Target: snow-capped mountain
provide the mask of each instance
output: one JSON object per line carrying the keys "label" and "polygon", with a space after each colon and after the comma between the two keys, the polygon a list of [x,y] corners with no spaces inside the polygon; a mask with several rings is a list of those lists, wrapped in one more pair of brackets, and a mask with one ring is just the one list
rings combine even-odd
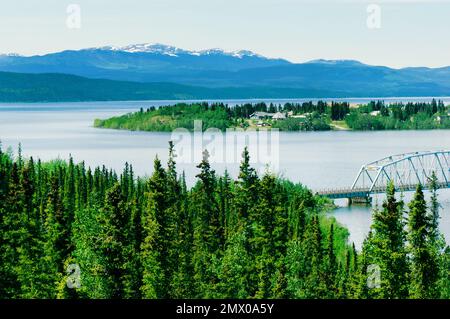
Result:
{"label": "snow-capped mountain", "polygon": [[217,55],[230,56],[239,58],[248,57],[258,57],[262,59],[268,59],[260,55],[255,53],[251,51],[246,50],[232,51],[227,51],[217,48],[195,51],[181,49],[173,46],[156,43],[157,44],[147,43],[142,44],[135,44],[121,47],[117,46],[109,46],[93,48],[88,50],[96,50],[115,51],[131,53],[149,53],[165,55],[175,57],[182,55],[203,56],[213,55]]}
{"label": "snow-capped mountain", "polygon": [[173,46],[158,44],[144,43],[146,44],[136,44],[125,46],[120,47],[116,46],[109,46],[92,48],[88,50],[95,50],[116,51],[132,53],[150,53],[166,55],[171,56],[177,56],[180,54],[189,54],[189,51],[184,50]]}
{"label": "snow-capped mountain", "polygon": [[0,55],[0,71],[23,73],[62,73],[82,76],[90,78],[140,82],[162,82],[214,88],[258,87],[267,90],[278,89],[304,89],[312,92],[333,91],[335,95],[359,96],[450,95],[450,68],[416,68],[394,69],[387,67],[367,65],[353,60],[315,60],[305,63],[292,63],[286,60],[268,58],[250,51],[227,51],[220,49],[193,51],[162,44],[135,44],[121,47],[110,46],[77,50],[70,50],[39,56],[28,57],[13,55]]}
{"label": "snow-capped mountain", "polygon": [[306,62],[306,63],[313,64],[319,64],[338,65],[351,65],[358,66],[356,65],[364,66],[364,64],[359,61],[355,60],[350,60],[344,59],[336,60],[320,59],[317,59]]}
{"label": "snow-capped mountain", "polygon": [[96,78],[145,82],[173,82],[194,83],[198,81],[199,77],[208,85],[218,81],[218,72],[234,72],[249,69],[287,65],[292,64],[286,60],[267,58],[250,51],[227,51],[220,49],[211,49],[196,51],[187,50],[164,44],[135,44],[126,46],[108,46],[76,50],[70,50],[39,56],[24,57],[14,56],[6,56],[0,59],[0,71],[5,71],[29,73],[64,73]]}

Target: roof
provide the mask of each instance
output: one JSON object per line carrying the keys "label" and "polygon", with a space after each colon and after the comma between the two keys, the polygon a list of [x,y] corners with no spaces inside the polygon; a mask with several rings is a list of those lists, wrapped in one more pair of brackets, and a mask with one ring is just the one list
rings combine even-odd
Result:
{"label": "roof", "polygon": [[286,115],[280,112],[278,112],[274,114],[272,118],[275,119],[285,119],[286,117]]}
{"label": "roof", "polygon": [[263,112],[256,112],[252,114],[251,113],[250,117],[271,117],[275,115],[273,113]]}

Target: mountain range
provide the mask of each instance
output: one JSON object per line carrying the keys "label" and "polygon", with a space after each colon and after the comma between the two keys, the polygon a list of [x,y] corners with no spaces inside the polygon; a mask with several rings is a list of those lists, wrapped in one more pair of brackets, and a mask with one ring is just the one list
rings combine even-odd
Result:
{"label": "mountain range", "polygon": [[[450,96],[450,67],[435,68],[415,67],[398,69],[382,66],[374,66],[351,60],[316,60],[304,63],[293,63],[287,60],[268,58],[250,51],[241,51],[229,52],[218,49],[191,51],[160,44],[139,44],[122,47],[102,47],[77,50],[70,50],[43,55],[23,56],[12,54],[0,55],[0,71],[13,73],[36,74],[51,73],[53,78],[58,74],[68,74],[81,77],[70,78],[75,81],[87,81],[83,78],[119,81],[130,84],[126,87],[161,86],[164,82],[165,89],[176,88],[176,91],[161,91],[162,95],[174,96],[180,88],[195,88],[195,92],[214,92],[214,96],[222,91],[229,98],[242,98],[243,92],[246,97],[279,97],[284,94],[301,94],[294,97],[362,97],[415,96]],[[6,79],[14,78],[3,73],[2,85],[8,86]],[[101,82],[102,87],[107,82]]]}

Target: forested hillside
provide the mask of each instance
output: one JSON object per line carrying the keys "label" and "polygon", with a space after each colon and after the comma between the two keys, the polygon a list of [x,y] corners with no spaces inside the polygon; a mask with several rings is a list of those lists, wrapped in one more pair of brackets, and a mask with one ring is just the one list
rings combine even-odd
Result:
{"label": "forested hillside", "polygon": [[291,98],[325,96],[343,96],[343,92],[334,92],[320,89],[271,87],[263,86],[233,87],[235,86],[210,88],[198,86],[178,84],[170,82],[156,82],[144,83],[98,79],[93,79],[67,74],[48,73],[32,74],[0,72],[0,102],[67,102],[90,101],[121,101],[154,100],[224,99],[237,98],[245,99],[254,98]]}
{"label": "forested hillside", "polygon": [[[393,186],[388,187],[388,201],[374,213],[374,224],[361,253],[347,243],[347,231],[324,214],[330,205],[328,200],[314,195],[304,187],[276,177],[269,173],[259,176],[249,164],[248,151],[244,152],[237,181],[226,175],[218,177],[209,164],[207,151],[198,167],[197,183],[190,190],[176,170],[176,155],[171,144],[167,168],[156,158],[154,162],[154,172],[150,178],[136,178],[128,164],[120,175],[104,167],[92,169],[72,162],[55,161],[46,163],[23,158],[21,152],[14,158],[10,152],[0,152],[0,298],[399,298],[450,298],[449,280],[450,250],[444,251],[444,242],[438,230],[439,205],[434,191],[429,210],[419,186],[413,202],[409,206],[409,221],[405,230],[403,218],[404,204],[395,199]],[[380,282],[368,286],[372,274],[369,270],[374,264],[380,269]]]}
{"label": "forested hillside", "polygon": [[50,102],[95,101],[137,100],[182,99],[198,98],[203,95],[210,96],[208,90],[196,87],[187,86],[168,83],[139,83],[86,78],[67,74],[29,74],[0,72],[0,102]]}

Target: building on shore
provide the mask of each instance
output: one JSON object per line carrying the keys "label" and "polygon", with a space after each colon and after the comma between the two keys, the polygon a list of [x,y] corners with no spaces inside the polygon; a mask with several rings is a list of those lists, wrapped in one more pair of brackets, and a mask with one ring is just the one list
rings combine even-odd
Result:
{"label": "building on shore", "polygon": [[249,118],[253,120],[257,120],[270,119],[274,116],[274,113],[262,112],[256,112],[252,114],[251,114]]}
{"label": "building on shore", "polygon": [[284,120],[286,119],[286,115],[284,113],[278,112],[274,114],[272,118],[274,120]]}

